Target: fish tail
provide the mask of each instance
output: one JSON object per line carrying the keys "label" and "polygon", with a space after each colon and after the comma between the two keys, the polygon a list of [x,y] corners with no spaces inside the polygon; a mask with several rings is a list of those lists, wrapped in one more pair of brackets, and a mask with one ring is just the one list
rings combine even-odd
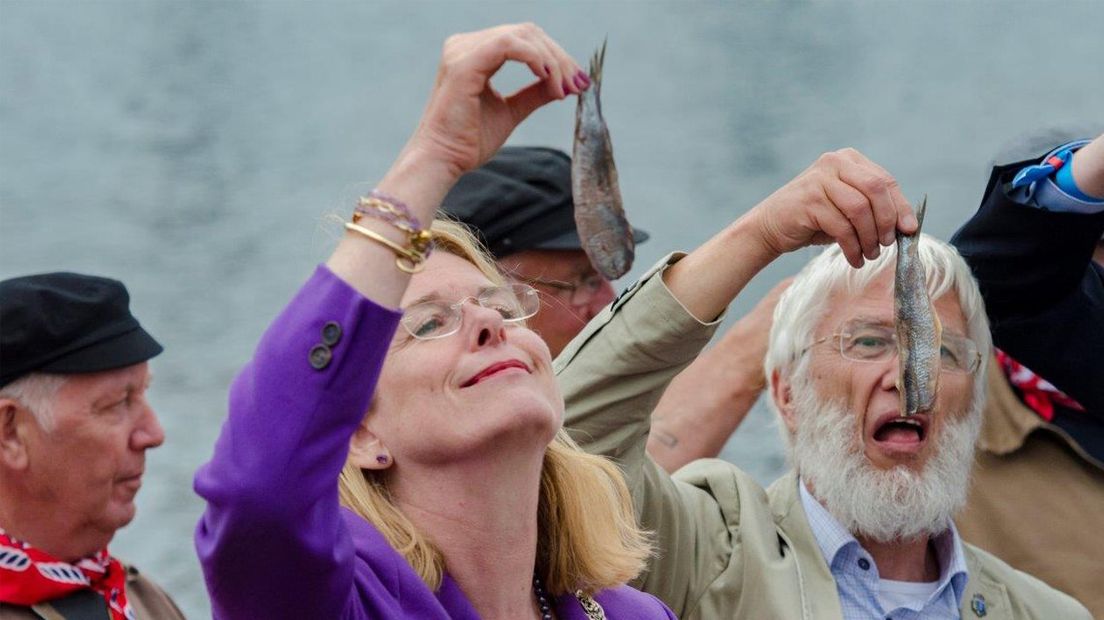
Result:
{"label": "fish tail", "polygon": [[926,210],[927,194],[925,193],[922,198],[921,202],[916,209],[916,215],[918,223],[916,234],[919,234],[920,230],[923,226],[924,218]]}
{"label": "fish tail", "polygon": [[603,44],[600,49],[596,50],[591,60],[589,70],[589,75],[598,93],[600,94],[602,77],[602,71],[604,63],[604,58],[608,36],[603,40]]}

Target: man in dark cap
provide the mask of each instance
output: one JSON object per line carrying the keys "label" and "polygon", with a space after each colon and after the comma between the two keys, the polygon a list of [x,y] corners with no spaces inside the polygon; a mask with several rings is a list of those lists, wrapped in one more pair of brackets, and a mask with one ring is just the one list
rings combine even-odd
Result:
{"label": "man in dark cap", "polygon": [[145,469],[145,450],[161,445],[165,434],[145,395],[150,381],[149,360],[163,350],[130,313],[128,293],[121,282],[105,278],[68,273],[53,273],[14,278],[0,282],[0,618],[183,618],[178,608],[160,588],[110,555],[106,548],[116,532],[134,518],[136,495]]}
{"label": "man in dark cap", "polygon": [[[463,176],[443,201],[442,210],[469,226],[481,238],[505,273],[540,290],[543,307],[528,323],[546,341],[554,358],[615,296],[612,285],[599,274],[586,255],[575,225],[571,183],[571,159],[559,150],[542,147],[503,147],[486,165]],[[728,438],[756,402],[765,384],[762,367],[773,308],[789,280],[778,286],[670,384],[655,410],[647,452],[670,473],[693,459],[718,455]],[[634,240],[639,243],[649,239],[647,233],[634,227]]]}

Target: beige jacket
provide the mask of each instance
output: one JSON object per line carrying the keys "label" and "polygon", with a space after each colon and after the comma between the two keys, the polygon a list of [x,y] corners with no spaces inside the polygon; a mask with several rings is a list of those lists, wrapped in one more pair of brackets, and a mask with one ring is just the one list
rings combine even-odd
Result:
{"label": "beige jacket", "polygon": [[[711,459],[695,462],[669,477],[644,452],[651,412],[668,381],[700,352],[717,324],[701,325],[672,297],[656,274],[676,256],[656,266],[590,323],[554,363],[567,401],[566,427],[585,450],[615,458],[625,474],[641,524],[656,533],[657,553],[648,570],[634,585],[663,599],[681,619],[842,618],[835,582],[815,540],[798,497],[796,477],[790,473],[766,490],[729,462]],[[965,546],[969,578],[961,609],[964,618],[982,617],[971,608],[984,599],[984,617],[989,619],[1036,618],[1041,620],[1089,618],[1088,612],[1074,600],[970,545]]]}
{"label": "beige jacket", "polygon": [[1035,575],[1082,601],[1098,619],[1104,616],[1104,464],[1087,453],[1061,429],[1044,421],[1018,399],[997,364],[991,364],[986,408],[968,505],[956,521],[963,538],[990,551],[1015,567]]}
{"label": "beige jacket", "polygon": [[[184,620],[184,616],[173,601],[161,588],[141,574],[133,566],[127,566],[127,576],[126,585],[127,597],[138,620]],[[48,603],[36,605],[30,608],[10,606],[0,603],[0,620],[66,620],[65,616]],[[110,620],[105,610],[104,620]]]}

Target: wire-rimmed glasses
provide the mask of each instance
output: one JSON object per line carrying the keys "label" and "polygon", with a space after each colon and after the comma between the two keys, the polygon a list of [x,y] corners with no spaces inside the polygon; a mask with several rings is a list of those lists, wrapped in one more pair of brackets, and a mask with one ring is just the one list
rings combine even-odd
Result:
{"label": "wire-rimmed glasses", "polygon": [[[863,362],[879,362],[889,359],[898,353],[896,331],[893,325],[859,320],[852,320],[844,323],[836,333],[814,341],[811,345],[802,351],[802,355],[814,346],[833,339],[839,339],[839,351],[842,357],[850,361]],[[961,374],[969,374],[975,372],[980,366],[981,354],[975,342],[963,336],[944,331],[942,335],[941,357],[941,369],[947,372]]]}
{"label": "wire-rimmed glasses", "polygon": [[574,306],[583,306],[590,302],[602,289],[606,281],[600,274],[592,272],[574,281],[569,282],[537,278],[522,278],[526,282],[545,286],[554,290],[554,295]]}
{"label": "wire-rimmed glasses", "polygon": [[480,306],[497,311],[505,323],[514,324],[534,316],[541,306],[537,290],[527,284],[515,283],[502,286],[487,287],[475,296],[469,296],[452,303],[434,300],[415,304],[404,309],[400,323],[409,334],[418,340],[428,340],[446,337],[459,331],[462,323],[462,305],[468,301],[473,301]]}

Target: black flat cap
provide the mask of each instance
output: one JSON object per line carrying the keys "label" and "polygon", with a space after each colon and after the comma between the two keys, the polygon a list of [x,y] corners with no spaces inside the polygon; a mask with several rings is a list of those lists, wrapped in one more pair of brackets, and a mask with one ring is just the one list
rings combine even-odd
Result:
{"label": "black flat cap", "polygon": [[116,369],[146,361],[162,352],[162,346],[140,326],[129,310],[129,295],[123,283],[112,279],[71,273],[49,273],[13,278],[0,282],[0,387],[32,372],[46,372],[64,374],[88,373]]}
{"label": "black flat cap", "polygon": [[[521,251],[534,249],[577,250],[583,248],[575,226],[571,182],[571,161],[568,155],[556,149],[541,147],[504,147],[484,166],[462,176],[443,201],[443,211],[472,228],[495,257],[500,258]],[[635,243],[646,241],[649,236],[645,231],[633,228]]]}

